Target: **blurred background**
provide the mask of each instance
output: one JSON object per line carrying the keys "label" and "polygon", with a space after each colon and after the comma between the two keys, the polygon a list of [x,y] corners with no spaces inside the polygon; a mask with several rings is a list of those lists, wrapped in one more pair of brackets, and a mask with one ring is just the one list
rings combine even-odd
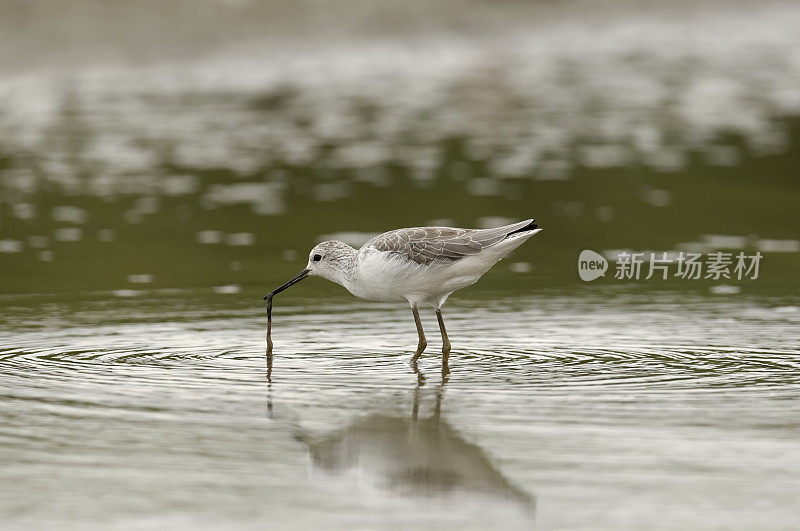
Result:
{"label": "blurred background", "polygon": [[624,283],[608,276],[589,286],[578,279],[575,266],[579,250],[706,251],[722,249],[766,252],[758,281],[738,283],[735,291],[780,293],[798,288],[800,176],[800,11],[795,2],[654,1],[424,2],[229,0],[113,2],[78,0],[72,2],[3,0],[0,11],[0,291],[8,294],[113,292],[126,296],[143,289],[216,288],[219,294],[267,290],[303,265],[308,251],[319,239],[335,237],[359,246],[370,234],[399,227],[429,224],[482,227],[535,216],[546,230],[497,268],[515,275],[494,275],[489,282],[502,289],[527,276],[526,289],[562,287],[586,290],[603,283],[627,288],[709,290],[708,282],[680,280]]}
{"label": "blurred background", "polygon": [[[0,528],[13,529],[525,529],[768,529],[796,529],[800,495],[800,289],[800,2],[761,0],[559,0],[544,1],[412,0],[0,0],[0,485]],[[277,298],[273,323],[274,369],[266,382],[263,295],[299,271],[316,241],[336,238],[358,246],[376,232],[423,224],[488,227],[534,217],[545,230],[494,267],[476,286],[454,294],[443,311],[453,346],[449,375],[441,372],[437,323],[428,308],[421,311],[430,344],[418,367],[407,364],[418,338],[407,306],[359,301],[335,284],[313,278]],[[619,251],[763,253],[758,279],[615,280],[613,262],[604,279],[580,281],[576,261],[584,248],[615,258]]]}

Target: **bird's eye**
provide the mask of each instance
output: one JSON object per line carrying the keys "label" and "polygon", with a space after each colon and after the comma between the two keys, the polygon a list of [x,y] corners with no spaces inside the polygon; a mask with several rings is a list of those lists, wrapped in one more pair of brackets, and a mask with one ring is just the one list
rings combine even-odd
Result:
{"label": "bird's eye", "polygon": [[313,257],[313,261],[318,262],[322,259],[322,256],[319,254],[315,254]]}

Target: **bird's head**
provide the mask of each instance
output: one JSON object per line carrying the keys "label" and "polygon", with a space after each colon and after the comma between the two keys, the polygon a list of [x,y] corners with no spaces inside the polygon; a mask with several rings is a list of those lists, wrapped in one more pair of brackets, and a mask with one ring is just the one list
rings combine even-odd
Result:
{"label": "bird's head", "polygon": [[281,286],[265,296],[265,300],[310,276],[319,276],[340,284],[343,282],[348,269],[348,265],[357,251],[343,242],[335,240],[320,242],[310,251],[308,262],[305,269]]}
{"label": "bird's head", "polygon": [[319,243],[310,251],[308,262],[306,268],[309,272],[308,275],[319,276],[338,283],[341,283],[343,273],[347,270],[347,265],[356,251],[346,243],[336,240],[330,240]]}

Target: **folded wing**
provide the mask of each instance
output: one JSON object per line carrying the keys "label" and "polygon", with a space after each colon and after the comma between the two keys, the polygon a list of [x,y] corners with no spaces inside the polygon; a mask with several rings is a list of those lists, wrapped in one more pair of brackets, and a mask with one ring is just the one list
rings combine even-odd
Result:
{"label": "folded wing", "polygon": [[491,229],[472,229],[441,227],[420,227],[399,229],[380,234],[367,242],[361,249],[370,248],[385,252],[394,253],[418,264],[430,264],[436,262],[452,262],[468,256],[480,253],[483,249],[499,242],[515,233],[537,229],[533,219]]}

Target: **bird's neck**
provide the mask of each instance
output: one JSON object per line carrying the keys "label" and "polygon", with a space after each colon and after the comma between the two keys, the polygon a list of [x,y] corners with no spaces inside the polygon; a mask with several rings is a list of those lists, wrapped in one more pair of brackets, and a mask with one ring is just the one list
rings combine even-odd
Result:
{"label": "bird's neck", "polygon": [[359,280],[359,271],[357,265],[357,251],[349,246],[347,250],[342,249],[342,255],[336,257],[336,267],[331,270],[328,279],[341,285],[347,289],[352,293]]}

